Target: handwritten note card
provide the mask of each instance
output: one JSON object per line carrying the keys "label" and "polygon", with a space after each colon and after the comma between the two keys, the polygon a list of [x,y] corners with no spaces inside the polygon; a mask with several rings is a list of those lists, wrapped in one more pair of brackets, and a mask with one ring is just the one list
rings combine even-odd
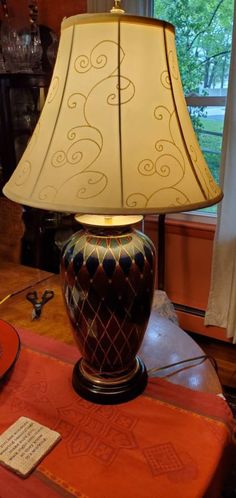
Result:
{"label": "handwritten note card", "polygon": [[0,435],[0,463],[17,473],[22,477],[27,477],[29,474],[42,459],[53,447],[61,438],[60,434],[26,417],[20,417],[13,425]]}

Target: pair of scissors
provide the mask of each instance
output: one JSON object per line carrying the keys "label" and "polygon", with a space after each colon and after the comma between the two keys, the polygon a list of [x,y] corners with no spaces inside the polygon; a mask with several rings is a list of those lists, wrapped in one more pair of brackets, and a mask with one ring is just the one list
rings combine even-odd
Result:
{"label": "pair of scissors", "polygon": [[36,291],[32,291],[27,293],[26,297],[28,301],[29,301],[33,304],[32,319],[32,320],[37,319],[39,319],[41,314],[43,305],[48,302],[48,301],[54,297],[54,292],[51,290],[45,290],[42,295],[40,300],[38,297],[38,295]]}

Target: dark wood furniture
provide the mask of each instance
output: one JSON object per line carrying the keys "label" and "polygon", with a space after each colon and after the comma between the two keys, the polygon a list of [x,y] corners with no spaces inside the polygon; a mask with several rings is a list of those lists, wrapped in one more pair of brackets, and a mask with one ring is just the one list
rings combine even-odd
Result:
{"label": "dark wood furniture", "polygon": [[4,261],[20,263],[21,259],[21,243],[25,228],[22,217],[23,215],[23,210],[20,205],[15,203],[4,197],[0,197],[0,259]]}
{"label": "dark wood furniture", "polygon": [[14,170],[19,159],[31,135],[40,113],[39,99],[40,97],[40,89],[44,89],[46,94],[51,78],[51,74],[44,73],[40,74],[28,73],[2,73],[0,76],[0,155],[2,170],[2,175],[1,182],[5,183],[11,175]]}

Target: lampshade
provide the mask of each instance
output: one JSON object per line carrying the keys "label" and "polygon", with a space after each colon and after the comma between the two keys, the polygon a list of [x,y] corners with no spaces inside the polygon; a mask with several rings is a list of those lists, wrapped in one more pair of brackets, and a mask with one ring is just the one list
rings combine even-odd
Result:
{"label": "lampshade", "polygon": [[191,124],[183,93],[177,62],[174,29],[172,25],[163,21],[120,14],[116,12],[111,14],[98,14],[74,16],[63,21],[58,54],[47,98],[38,123],[27,148],[12,176],[3,191],[7,197],[22,204],[45,209],[78,213],[115,214],[165,213],[197,209],[218,202],[222,197],[221,191],[214,181],[201,152]]}

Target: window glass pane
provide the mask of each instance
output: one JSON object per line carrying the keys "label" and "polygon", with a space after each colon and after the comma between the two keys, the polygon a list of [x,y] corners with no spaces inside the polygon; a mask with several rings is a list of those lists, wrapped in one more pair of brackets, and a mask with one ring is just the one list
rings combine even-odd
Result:
{"label": "window glass pane", "polygon": [[[182,0],[154,0],[154,17],[160,18],[170,22],[176,27],[176,40],[180,71],[185,94],[189,99],[188,106],[193,125],[206,160],[211,171],[217,182],[219,181],[219,171],[221,155],[222,136],[225,108],[221,101],[227,95],[232,36],[232,29],[234,0]],[[197,105],[196,101],[190,104],[191,98],[201,96],[201,105]],[[216,205],[203,211],[216,212]],[[207,100],[206,104],[202,101]]]}
{"label": "window glass pane", "polygon": [[[219,165],[221,153],[222,139],[224,118],[225,108],[216,106],[217,107],[205,107],[201,109],[202,113],[197,122],[194,126],[196,134],[198,138],[199,143],[207,161],[209,167],[217,183],[219,182]],[[191,117],[197,108],[189,108],[190,115]]]}

